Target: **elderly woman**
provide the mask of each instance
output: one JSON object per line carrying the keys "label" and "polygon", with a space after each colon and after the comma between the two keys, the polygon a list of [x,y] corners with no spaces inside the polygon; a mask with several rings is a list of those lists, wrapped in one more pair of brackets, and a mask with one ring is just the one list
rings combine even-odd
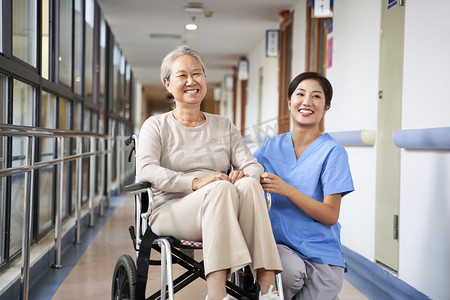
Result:
{"label": "elderly woman", "polygon": [[[175,99],[176,107],[170,112],[148,118],[141,127],[137,155],[137,165],[139,181],[150,181],[155,192],[155,209],[149,221],[153,231],[159,235],[170,235],[179,238],[203,242],[203,254],[208,293],[207,299],[214,300],[231,299],[226,292],[226,279],[229,274],[247,265],[251,267],[261,288],[260,299],[280,299],[273,289],[276,274],[282,270],[281,263],[274,240],[259,178],[264,170],[246,146],[237,129],[227,118],[203,112],[199,109],[207,91],[205,68],[202,57],[197,51],[187,46],[180,46],[170,53],[163,59],[161,67],[161,79],[167,90]],[[226,173],[233,166],[233,171]]]}

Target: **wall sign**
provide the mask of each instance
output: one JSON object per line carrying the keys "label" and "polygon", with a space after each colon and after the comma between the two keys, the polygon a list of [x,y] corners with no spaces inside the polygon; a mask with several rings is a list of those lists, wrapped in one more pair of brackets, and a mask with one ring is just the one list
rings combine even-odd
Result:
{"label": "wall sign", "polygon": [[241,80],[247,80],[249,76],[249,61],[245,59],[242,59],[238,61],[238,79]]}
{"label": "wall sign", "polygon": [[389,9],[396,5],[397,4],[397,0],[388,0],[387,3],[387,9]]}
{"label": "wall sign", "polygon": [[279,30],[266,30],[266,57],[277,57],[279,53],[278,54],[279,48]]}
{"label": "wall sign", "polygon": [[311,13],[312,18],[329,18],[333,17],[333,0],[312,0],[312,15]]}

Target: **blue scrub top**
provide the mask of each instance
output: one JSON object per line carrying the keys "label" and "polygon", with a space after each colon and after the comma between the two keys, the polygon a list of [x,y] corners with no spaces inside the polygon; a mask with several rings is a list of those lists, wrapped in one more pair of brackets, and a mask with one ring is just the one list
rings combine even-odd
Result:
{"label": "blue scrub top", "polygon": [[[354,190],[347,154],[346,150],[329,135],[324,134],[313,142],[302,154],[297,160],[292,141],[292,133],[288,132],[268,139],[254,154],[260,164],[264,166],[266,172],[272,173],[278,176],[284,181],[315,200],[323,202],[324,196],[334,194],[341,193],[343,196]],[[331,227],[313,219],[293,203],[286,197],[276,194],[272,194],[272,205],[269,214],[275,239],[278,244],[283,244],[294,250],[303,258],[313,262],[346,267],[341,248],[340,235],[341,224],[337,223]]]}

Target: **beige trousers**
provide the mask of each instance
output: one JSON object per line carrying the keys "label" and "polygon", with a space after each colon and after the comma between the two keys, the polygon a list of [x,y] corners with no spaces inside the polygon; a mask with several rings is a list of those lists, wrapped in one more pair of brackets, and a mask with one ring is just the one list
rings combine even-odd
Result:
{"label": "beige trousers", "polygon": [[249,264],[253,271],[260,268],[268,270],[273,270],[277,273],[282,271],[281,263],[273,235],[262,189],[258,181],[252,178],[242,178],[234,184],[226,181],[216,181],[182,198],[174,199],[168,201],[156,208],[150,220],[150,225],[155,233],[159,235],[171,235],[182,240],[203,241],[203,254],[205,270],[205,275],[218,270],[229,270],[233,272]]}

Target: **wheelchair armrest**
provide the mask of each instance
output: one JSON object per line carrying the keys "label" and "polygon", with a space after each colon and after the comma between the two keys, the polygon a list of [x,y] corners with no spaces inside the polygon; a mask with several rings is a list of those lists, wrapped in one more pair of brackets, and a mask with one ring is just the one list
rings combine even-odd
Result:
{"label": "wheelchair armrest", "polygon": [[128,192],[132,192],[136,193],[139,192],[146,191],[146,189],[151,187],[151,183],[149,182],[138,182],[128,185],[127,184],[124,188],[124,190]]}
{"label": "wheelchair armrest", "polygon": [[263,192],[265,193],[266,202],[268,210],[269,212],[272,204],[272,201],[271,194],[267,192]]}

